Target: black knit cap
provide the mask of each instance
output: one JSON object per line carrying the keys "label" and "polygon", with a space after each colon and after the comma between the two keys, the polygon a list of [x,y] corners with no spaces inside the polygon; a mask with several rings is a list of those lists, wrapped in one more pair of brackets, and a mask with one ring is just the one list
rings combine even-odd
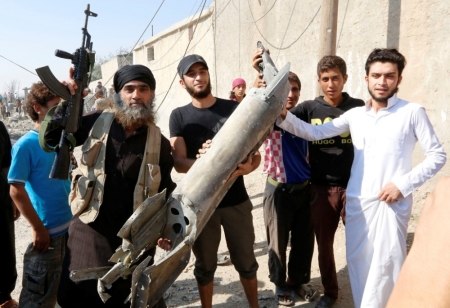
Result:
{"label": "black knit cap", "polygon": [[156,82],[154,77],[151,71],[148,67],[141,65],[126,65],[121,68],[115,73],[113,83],[115,92],[119,93],[125,84],[130,81],[135,80],[143,82],[147,84],[151,90],[155,90],[156,86]]}
{"label": "black knit cap", "polygon": [[202,63],[206,66],[207,70],[208,68],[206,61],[201,56],[196,54],[192,54],[185,57],[180,61],[177,70],[180,77],[181,78],[183,78],[183,75],[187,73],[191,66],[196,63]]}

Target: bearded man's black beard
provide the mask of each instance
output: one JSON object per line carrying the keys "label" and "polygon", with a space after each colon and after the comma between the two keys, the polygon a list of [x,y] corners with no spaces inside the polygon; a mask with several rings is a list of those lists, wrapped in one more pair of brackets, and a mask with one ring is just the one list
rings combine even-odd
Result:
{"label": "bearded man's black beard", "polygon": [[146,126],[154,124],[155,118],[153,109],[154,105],[154,99],[152,96],[149,100],[147,106],[144,105],[129,107],[123,100],[120,94],[116,94],[114,97],[115,117],[118,122],[124,127],[137,127]]}
{"label": "bearded man's black beard", "polygon": [[204,90],[195,92],[194,88],[193,87],[191,88],[187,86],[186,85],[186,89],[190,96],[191,96],[196,99],[201,99],[205,98],[211,93],[212,89],[211,83],[209,80],[207,86]]}
{"label": "bearded man's black beard", "polygon": [[396,88],[385,96],[383,97],[376,97],[368,87],[368,91],[373,100],[379,103],[388,102],[386,101],[395,95],[398,91],[399,89],[397,86]]}

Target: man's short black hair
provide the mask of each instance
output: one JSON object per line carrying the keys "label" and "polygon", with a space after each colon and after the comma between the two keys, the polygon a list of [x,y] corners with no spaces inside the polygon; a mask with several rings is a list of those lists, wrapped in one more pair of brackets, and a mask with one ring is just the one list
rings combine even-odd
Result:
{"label": "man's short black hair", "polygon": [[333,55],[327,55],[322,58],[319,62],[317,66],[317,76],[320,78],[321,73],[325,72],[329,69],[338,68],[341,73],[343,77],[347,74],[346,70],[346,63],[341,57]]}
{"label": "man's short black hair", "polygon": [[365,67],[366,75],[369,75],[371,65],[375,62],[381,62],[383,63],[388,62],[392,63],[397,64],[398,72],[401,77],[403,70],[406,65],[406,59],[397,49],[393,48],[375,48],[368,57],[366,61]]}

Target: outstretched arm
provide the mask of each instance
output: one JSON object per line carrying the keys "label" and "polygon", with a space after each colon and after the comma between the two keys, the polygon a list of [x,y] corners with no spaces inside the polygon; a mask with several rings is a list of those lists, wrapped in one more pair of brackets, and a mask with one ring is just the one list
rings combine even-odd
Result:
{"label": "outstretched arm", "polygon": [[277,120],[276,124],[281,128],[293,134],[309,141],[320,140],[327,138],[333,137],[346,132],[349,131],[348,112],[333,120],[325,124],[321,125],[313,125],[308,123],[301,120],[295,116],[290,112],[285,107]]}

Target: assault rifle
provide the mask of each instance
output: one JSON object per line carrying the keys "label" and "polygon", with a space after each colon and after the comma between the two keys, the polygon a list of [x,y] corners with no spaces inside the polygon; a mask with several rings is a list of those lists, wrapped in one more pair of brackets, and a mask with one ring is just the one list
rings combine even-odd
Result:
{"label": "assault rifle", "polygon": [[48,66],[43,67],[36,69],[37,74],[45,85],[56,95],[60,97],[64,100],[58,107],[58,113],[61,117],[58,119],[59,125],[62,129],[61,136],[58,144],[54,147],[49,146],[44,140],[44,136],[47,126],[51,121],[56,108],[52,108],[48,113],[45,119],[41,124],[41,132],[39,137],[39,141],[44,151],[51,152],[55,151],[56,155],[49,178],[68,179],[70,160],[70,152],[76,144],[73,134],[79,129],[84,106],[83,91],[88,85],[89,79],[88,73],[93,67],[95,60],[95,53],[92,52],[93,43],[91,41],[91,35],[87,32],[88,16],[97,17],[97,14],[90,11],[90,6],[88,3],[87,8],[84,12],[86,16],[84,28],[82,28],[83,35],[81,47],[76,50],[73,54],[57,49],[55,52],[55,56],[66,59],[71,59],[74,71],[73,77],[78,87],[74,96],[71,95],[67,87],[61,84],[53,74]]}

